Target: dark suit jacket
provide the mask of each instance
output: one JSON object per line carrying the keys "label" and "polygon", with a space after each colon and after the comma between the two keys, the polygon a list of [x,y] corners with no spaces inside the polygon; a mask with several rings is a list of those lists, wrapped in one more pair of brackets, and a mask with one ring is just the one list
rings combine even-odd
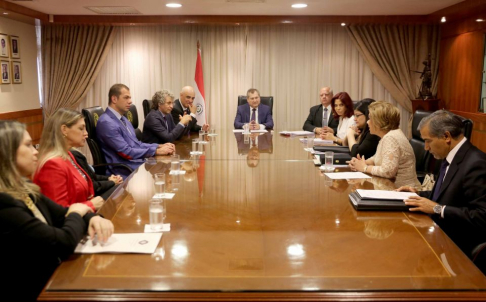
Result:
{"label": "dark suit jacket", "polygon": [[[311,107],[310,112],[304,124],[303,129],[304,130],[313,132],[315,127],[322,127],[322,121],[323,109],[322,105],[318,105]],[[334,130],[334,133],[337,133],[337,128],[339,124],[339,119],[334,118],[332,111],[331,111],[329,115],[329,117],[328,126]]]}
{"label": "dark suit jacket", "polygon": [[[479,150],[468,141],[466,141],[457,152],[444,179],[437,202],[442,205],[446,205],[443,219],[438,215],[432,215],[433,219],[462,250],[470,257],[472,249],[480,243],[486,242],[486,154]],[[427,193],[423,192],[421,195],[426,195],[431,200],[435,186],[432,191]]]}
{"label": "dark suit jacket", "polygon": [[371,134],[368,127],[366,127],[366,131],[360,135],[364,136],[363,137],[363,138],[360,142],[353,145],[350,153],[352,157],[356,157],[358,153],[359,154],[367,159],[373,156],[376,152],[377,147],[381,137]]}
{"label": "dark suit jacket", "polygon": [[171,114],[166,114],[167,125],[162,114],[160,110],[156,110],[152,109],[146,117],[143,128],[142,141],[146,143],[152,143],[163,144],[169,142],[173,142],[181,137],[184,133],[185,127],[179,123],[175,124]]}
{"label": "dark suit jacket", "polygon": [[[171,114],[173,118],[174,122],[179,122],[179,115],[182,116],[184,115],[183,109],[179,99],[175,99],[174,106],[172,111]],[[187,131],[199,132],[200,131],[202,127],[197,124],[197,119],[193,116],[191,122],[187,125],[186,130]]]}
{"label": "dark suit jacket", "polygon": [[[123,163],[135,170],[144,162],[145,158],[154,156],[157,148],[159,144],[146,144],[141,142],[136,138],[134,129],[131,123],[124,117],[122,117],[130,130],[129,133],[122,123],[108,108],[105,113],[100,116],[96,128],[97,137],[102,151],[108,163]],[[127,169],[116,167],[108,167],[107,173],[111,174],[120,175],[125,178],[129,175]]]}
{"label": "dark suit jacket", "polygon": [[70,150],[79,166],[88,174],[92,181],[95,194],[95,196],[102,196],[106,200],[108,196],[104,195],[104,193],[109,191],[116,184],[112,181],[108,180],[109,176],[96,174],[89,165],[85,156],[80,152],[74,149]]}
{"label": "dark suit jacket", "polygon": [[24,202],[4,193],[0,193],[0,240],[2,244],[0,251],[0,258],[3,259],[2,268],[6,277],[0,284],[1,295],[13,297],[15,301],[34,301],[61,260],[67,259],[74,251],[78,243],[86,233],[89,221],[94,215],[89,213],[82,218],[79,214],[73,213],[66,217],[67,208],[57,204],[43,195],[35,204],[46,219],[46,224],[37,219],[27,207]]}
{"label": "dark suit jacket", "polygon": [[[245,123],[250,123],[250,107],[248,103],[246,103],[237,107],[237,113],[235,118],[234,125],[235,129],[241,129]],[[259,124],[265,125],[265,128],[270,129],[274,127],[273,119],[270,111],[270,107],[266,105],[260,103],[258,107],[258,118]]]}

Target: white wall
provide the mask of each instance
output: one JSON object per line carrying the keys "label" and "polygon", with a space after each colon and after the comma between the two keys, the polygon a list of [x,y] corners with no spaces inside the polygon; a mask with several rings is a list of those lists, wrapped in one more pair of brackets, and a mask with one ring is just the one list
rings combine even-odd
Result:
{"label": "white wall", "polygon": [[[0,17],[0,33],[5,34],[18,36],[20,39],[20,59],[14,59],[22,63],[22,84],[0,84],[0,113],[19,111],[40,108],[40,104],[38,84],[37,57],[37,52],[35,26],[2,17]],[[1,60],[8,60],[12,61],[12,59],[1,58]]]}

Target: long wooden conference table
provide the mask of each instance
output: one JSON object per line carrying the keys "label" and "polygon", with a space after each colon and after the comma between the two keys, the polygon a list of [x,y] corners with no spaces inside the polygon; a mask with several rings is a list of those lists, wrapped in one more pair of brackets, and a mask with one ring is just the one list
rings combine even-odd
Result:
{"label": "long wooden conference table", "polygon": [[428,216],[422,214],[399,212],[356,212],[348,199],[348,194],[357,188],[394,189],[393,181],[374,177],[370,180],[332,181],[317,168],[297,137],[283,137],[276,132],[260,135],[255,143],[227,129],[209,138],[202,156],[191,156],[191,137],[186,137],[176,144],[177,152],[185,161],[182,165],[186,175],[169,175],[170,163],[166,157],[151,159],[137,170],[108,200],[99,212],[114,222],[116,233],[141,233],[149,222],[148,201],[154,194],[153,173],[166,173],[167,191],[175,192],[175,198],[166,201],[166,222],[171,224],[171,232],[164,232],[155,254],[76,254],[60,265],[40,296],[39,301],[245,301],[380,300],[384,301],[405,300],[486,300],[486,278]]}

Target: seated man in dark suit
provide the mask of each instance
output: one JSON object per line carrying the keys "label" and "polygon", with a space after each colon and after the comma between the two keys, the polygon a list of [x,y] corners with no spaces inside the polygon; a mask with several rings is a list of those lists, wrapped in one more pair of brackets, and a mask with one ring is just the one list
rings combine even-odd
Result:
{"label": "seated man in dark suit", "polygon": [[161,144],[174,141],[180,138],[183,134],[187,125],[191,122],[192,118],[190,115],[179,116],[180,122],[176,125],[171,114],[174,104],[174,95],[166,89],[155,93],[152,99],[152,109],[146,117],[143,128],[142,141],[146,143],[156,143]]}
{"label": "seated man in dark suit", "polygon": [[[130,91],[126,85],[120,84],[115,84],[110,88],[109,95],[109,103],[105,113],[100,116],[96,128],[97,137],[99,141],[101,149],[108,163],[123,163],[134,169],[138,168],[144,162],[146,158],[157,155],[165,155],[175,153],[175,146],[169,143],[165,144],[146,144],[139,141],[136,137],[134,128],[124,115],[128,112],[132,103]],[[120,175],[124,178],[128,176],[126,169],[115,167],[107,167],[110,174]]]}
{"label": "seated man in dark suit", "polygon": [[244,124],[249,124],[251,130],[266,129],[264,128],[272,129],[274,125],[272,116],[270,111],[270,107],[266,105],[260,103],[260,92],[256,89],[252,88],[247,91],[247,99],[248,103],[243,105],[238,106],[234,124],[235,129],[242,129]]}
{"label": "seated man in dark suit", "polygon": [[196,117],[197,109],[196,105],[194,104],[195,94],[194,88],[190,86],[186,86],[182,88],[180,94],[180,98],[175,100],[173,108],[171,114],[173,118],[174,122],[178,122],[180,117],[186,115],[190,115],[192,118],[186,128],[187,131],[199,132],[201,129],[205,131],[209,131],[209,125],[205,124],[202,126],[198,125]]}
{"label": "seated man in dark suit", "polygon": [[[406,205],[411,206],[410,211],[420,211],[432,215],[432,218],[445,232],[467,255],[471,256],[472,249],[479,244],[486,241],[486,154],[475,147],[464,137],[464,130],[461,118],[445,110],[439,110],[422,120],[418,127],[425,142],[425,148],[437,159],[443,159],[440,171],[432,192],[420,192],[421,197],[411,197],[404,201]],[[409,187],[400,187],[400,191],[416,191]]]}
{"label": "seated man in dark suit", "polygon": [[331,102],[333,97],[333,93],[330,87],[323,87],[320,91],[319,97],[322,104],[311,107],[310,112],[303,126],[303,130],[313,132],[319,135],[326,132],[337,133],[337,128],[339,123],[339,119],[334,118],[332,113]]}

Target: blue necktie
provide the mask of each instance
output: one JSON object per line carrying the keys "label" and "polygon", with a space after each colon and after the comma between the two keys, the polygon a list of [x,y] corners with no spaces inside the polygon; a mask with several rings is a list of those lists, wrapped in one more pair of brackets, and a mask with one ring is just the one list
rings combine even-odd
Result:
{"label": "blue necktie", "polygon": [[252,113],[251,116],[250,121],[255,121],[255,115],[256,109],[252,109]]}
{"label": "blue necktie", "polygon": [[441,186],[443,182],[444,177],[448,166],[449,166],[449,163],[444,159],[441,165],[439,176],[438,175],[437,183],[434,190],[432,198],[433,201],[437,201],[437,200],[439,196]]}

